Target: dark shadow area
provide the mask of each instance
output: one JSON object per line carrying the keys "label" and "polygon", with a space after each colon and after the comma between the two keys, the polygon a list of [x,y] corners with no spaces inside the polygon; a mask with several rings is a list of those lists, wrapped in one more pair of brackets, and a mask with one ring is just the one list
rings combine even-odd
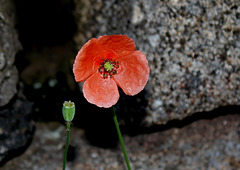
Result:
{"label": "dark shadow area", "polygon": [[[59,113],[56,114],[56,107],[65,100],[73,100],[72,96],[78,93],[74,89],[77,84],[72,84],[71,88],[66,76],[66,75],[72,72],[71,68],[69,67],[74,57],[71,53],[75,53],[73,39],[76,29],[76,23],[73,14],[74,8],[74,4],[73,0],[38,0],[34,1],[28,0],[22,1],[15,1],[17,21],[16,28],[18,32],[20,41],[23,47],[23,50],[19,52],[16,57],[15,64],[21,76],[20,77],[24,85],[24,94],[27,98],[27,99],[33,103],[34,113],[34,121],[51,121],[62,120],[59,117]],[[30,77],[27,73],[23,79],[22,77],[22,72],[27,69],[24,73],[29,72],[35,72]],[[37,66],[44,69],[37,69],[33,66]],[[40,87],[35,87],[37,82]],[[55,84],[50,86],[51,81]],[[52,67],[57,63],[56,67]],[[35,76],[36,80],[32,77]]]}
{"label": "dark shadow area", "polygon": [[76,27],[73,15],[74,4],[72,0],[33,0],[35,1],[30,0],[16,1],[15,1],[17,13],[17,23],[16,28],[19,34],[19,38],[25,50],[34,46],[43,46],[60,44],[65,42],[71,40],[76,30]]}
{"label": "dark shadow area", "polygon": [[76,152],[75,147],[70,144],[68,150],[67,157],[67,161],[71,162],[72,160],[73,162],[76,156]]}

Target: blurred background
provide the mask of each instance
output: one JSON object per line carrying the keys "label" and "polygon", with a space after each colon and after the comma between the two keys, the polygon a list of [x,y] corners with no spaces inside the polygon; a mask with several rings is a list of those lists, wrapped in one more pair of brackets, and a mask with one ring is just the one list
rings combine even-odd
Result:
{"label": "blurred background", "polygon": [[67,165],[68,169],[101,170],[126,169],[113,122],[112,117],[112,109],[103,109],[88,103],[83,96],[81,89],[82,84],[75,82],[72,67],[76,54],[85,42],[92,38],[96,38],[102,35],[123,34],[132,38],[136,44],[136,49],[145,53],[149,62],[150,72],[150,78],[144,90],[136,96],[126,96],[119,87],[120,99],[115,106],[129,157],[133,169],[141,170],[155,170],[232,169],[240,169],[240,54],[240,2],[236,0],[219,1],[215,0],[190,1],[186,0],[151,0],[147,1],[141,0],[40,0],[30,1],[0,0],[0,170],[61,169],[66,135],[64,122],[61,111],[63,102],[70,100],[76,103],[76,115],[73,121]]}

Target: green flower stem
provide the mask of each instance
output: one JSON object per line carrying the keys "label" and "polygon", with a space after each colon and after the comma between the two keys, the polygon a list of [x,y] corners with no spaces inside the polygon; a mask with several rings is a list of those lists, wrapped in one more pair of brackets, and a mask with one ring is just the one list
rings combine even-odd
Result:
{"label": "green flower stem", "polygon": [[126,164],[127,164],[128,170],[131,170],[130,164],[128,159],[126,151],[122,137],[122,136],[119,126],[117,118],[115,111],[114,105],[112,108],[113,110],[113,117],[117,132],[120,142],[124,156]]}
{"label": "green flower stem", "polygon": [[65,149],[64,156],[63,166],[63,170],[65,170],[66,166],[67,154],[69,145],[69,141],[70,129],[70,122],[66,122],[67,126],[67,131],[66,129],[67,133],[67,136]]}

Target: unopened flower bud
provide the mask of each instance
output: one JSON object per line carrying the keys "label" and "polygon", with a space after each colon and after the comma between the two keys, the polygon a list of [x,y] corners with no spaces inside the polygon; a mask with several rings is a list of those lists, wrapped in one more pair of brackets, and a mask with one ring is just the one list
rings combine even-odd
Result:
{"label": "unopened flower bud", "polygon": [[73,120],[75,113],[75,106],[74,102],[69,101],[65,101],[63,104],[63,106],[62,110],[63,116],[65,120],[65,121],[70,122]]}

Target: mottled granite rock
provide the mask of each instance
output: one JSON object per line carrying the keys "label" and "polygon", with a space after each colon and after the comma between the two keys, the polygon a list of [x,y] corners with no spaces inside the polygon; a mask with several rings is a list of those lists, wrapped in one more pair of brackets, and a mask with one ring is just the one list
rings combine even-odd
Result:
{"label": "mottled granite rock", "polygon": [[125,34],[134,39],[138,49],[145,53],[149,61],[151,72],[150,78],[146,88],[146,99],[148,103],[146,111],[146,116],[142,122],[146,127],[155,124],[163,124],[173,119],[181,119],[194,113],[198,112],[211,110],[220,106],[229,105],[240,105],[240,1],[236,0],[212,0],[214,1],[203,0],[199,1],[195,0],[173,0],[167,1],[157,0],[145,1],[129,0],[118,1],[110,0],[106,1],[100,0],[96,1],[92,0],[75,0],[76,6],[75,14],[78,26],[78,33],[75,38],[79,48],[84,42],[93,37],[97,37],[104,34]]}
{"label": "mottled granite rock", "polygon": [[[240,163],[240,114],[219,117],[212,120],[200,120],[193,123],[182,128],[173,128],[160,132],[138,135],[133,137],[123,136],[124,141],[131,165],[133,170],[194,170],[198,169],[211,170],[235,170],[239,169]],[[65,126],[58,123],[37,123],[36,134],[31,145],[27,151],[17,158],[10,161],[4,166],[0,168],[2,170],[44,170],[48,169],[61,170],[66,136]],[[70,140],[69,160],[67,163],[67,169],[72,170],[127,170],[119,143],[116,148],[107,148],[105,149],[90,145],[86,138],[82,129],[71,127]]]}
{"label": "mottled granite rock", "polygon": [[21,46],[18,40],[17,34],[15,28],[15,9],[12,0],[0,0],[0,164],[17,155],[24,151],[24,148],[31,139],[33,131],[33,124],[30,117],[32,110],[32,106],[25,98],[21,93],[22,87],[19,82],[18,76],[18,72],[14,63],[15,59],[16,53],[20,50]]}

